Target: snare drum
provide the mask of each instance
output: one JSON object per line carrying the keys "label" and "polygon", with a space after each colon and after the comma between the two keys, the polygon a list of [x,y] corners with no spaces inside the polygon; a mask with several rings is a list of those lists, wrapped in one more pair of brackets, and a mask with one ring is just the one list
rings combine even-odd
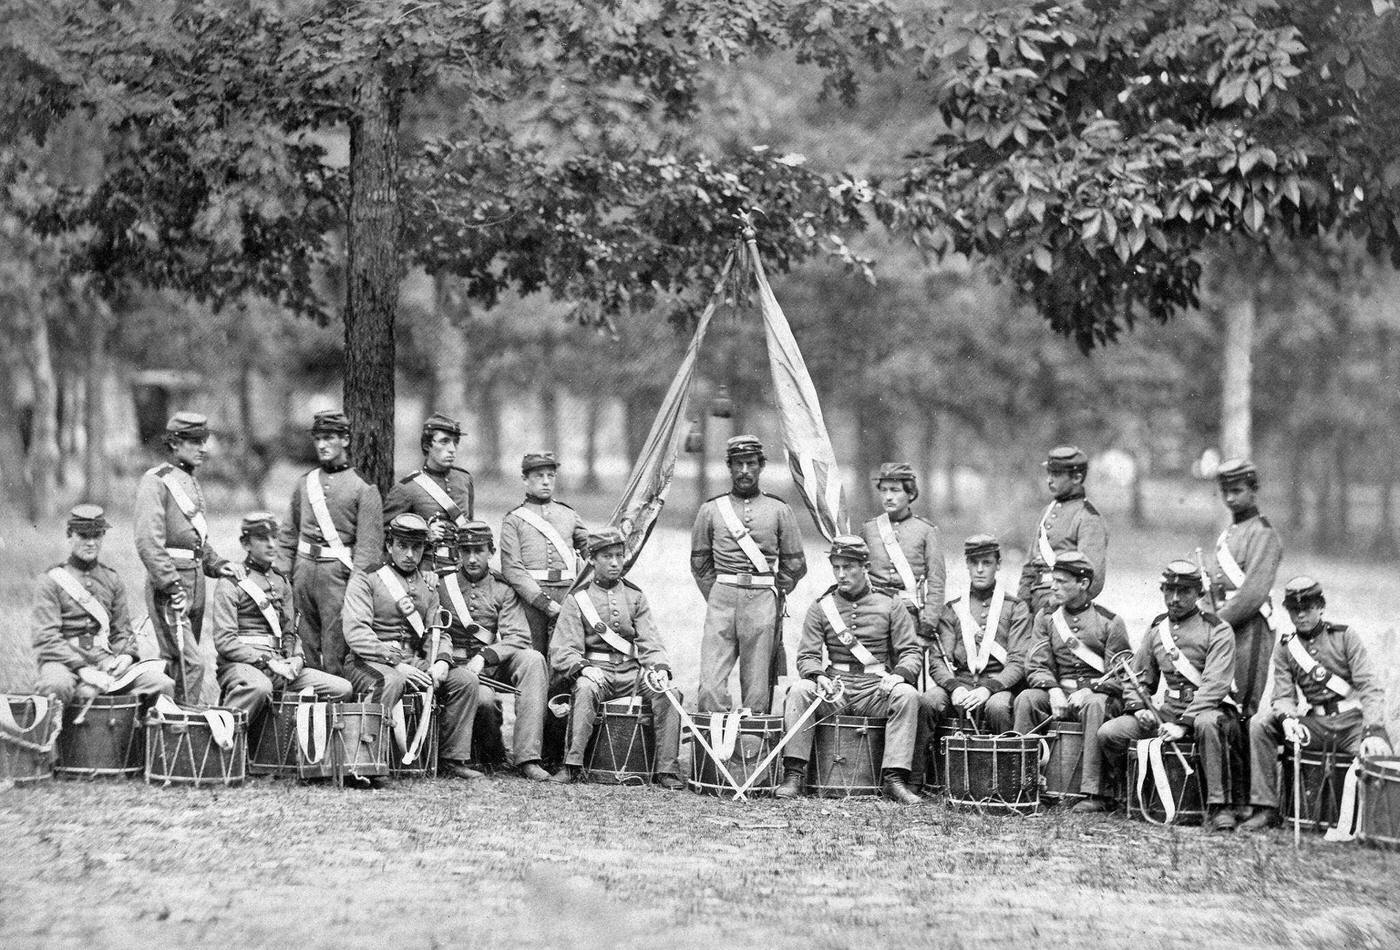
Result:
{"label": "snare drum", "polygon": [[252,774],[281,775],[298,775],[296,724],[297,711],[302,699],[297,693],[279,692],[274,694],[258,726],[249,733],[248,771]]}
{"label": "snare drum", "polygon": [[164,711],[154,708],[146,722],[146,780],[148,784],[204,786],[229,786],[242,784],[246,774],[247,715],[244,711],[220,708],[200,709],[183,708],[178,711]]}
{"label": "snare drum", "polygon": [[[63,778],[135,777],[142,771],[145,759],[145,735],[140,716],[142,698],[130,695],[97,695],[90,704],[80,699],[65,710],[63,731],[59,741],[56,774]],[[80,725],[76,720],[80,715],[84,719]]]}
{"label": "snare drum", "polygon": [[1359,801],[1360,817],[1356,840],[1375,847],[1400,850],[1400,757],[1391,756],[1360,759]]}
{"label": "snare drum", "polygon": [[[389,775],[399,779],[417,779],[430,778],[436,775],[439,744],[438,729],[438,718],[435,703],[428,710],[428,723],[424,724],[424,694],[419,691],[405,691],[401,697],[408,748],[402,748],[398,742],[389,757]],[[412,751],[411,762],[405,760]],[[419,741],[420,730],[423,736]],[[415,743],[419,748],[413,750]]]}
{"label": "snare drum", "polygon": [[648,785],[652,783],[656,760],[654,731],[651,708],[642,698],[633,696],[602,703],[592,737],[586,751],[583,773],[586,781],[603,784]]}
{"label": "snare drum", "polygon": [[1301,812],[1294,802],[1293,751],[1290,744],[1285,744],[1280,773],[1282,812],[1286,822],[1291,824],[1297,811],[1301,826],[1321,832],[1337,823],[1347,772],[1355,756],[1344,752],[1301,749],[1300,758]]}
{"label": "snare drum", "polygon": [[0,781],[22,784],[33,783],[51,779],[54,773],[57,741],[61,736],[63,705],[45,695],[0,695]]}
{"label": "snare drum", "polygon": [[[1161,766],[1154,765],[1150,757],[1145,759],[1145,767],[1140,767],[1138,747],[1130,745],[1126,753],[1128,811],[1156,824],[1200,824],[1205,815],[1205,795],[1200,761],[1194,742],[1180,741],[1161,745]],[[1180,750],[1191,770],[1189,776],[1183,768],[1181,758],[1173,749],[1173,745]]]}
{"label": "snare drum", "polygon": [[1082,723],[1075,720],[1055,720],[1050,724],[1045,747],[1048,751],[1045,759],[1042,795],[1060,801],[1066,801],[1084,797],[1080,790],[1084,736]]}
{"label": "snare drum", "polygon": [[364,779],[381,777],[391,774],[390,762],[391,750],[389,717],[381,703],[330,702],[308,703],[298,719],[294,749],[298,774],[301,779],[330,778],[342,783],[347,776]]}
{"label": "snare drum", "polygon": [[1029,814],[1039,810],[1039,764],[1041,741],[1038,736],[974,736],[958,733],[945,738],[945,772],[950,802],[980,810]]}
{"label": "snare drum", "polygon": [[950,735],[967,734],[981,734],[982,730],[979,723],[959,711],[959,707],[950,706],[949,711],[938,723],[934,730],[934,740],[932,744],[932,754],[928,755],[925,767],[925,781],[930,791],[946,791],[947,784],[945,770],[946,761],[944,751],[945,741]]}
{"label": "snare drum", "polygon": [[[780,742],[784,729],[784,717],[733,712],[725,713],[698,714],[693,718],[703,737],[735,782],[743,787],[758,766]],[[698,741],[692,748],[691,773],[688,785],[695,792],[723,797],[733,797],[735,790],[721,773],[715,762]],[[780,764],[776,759],[767,765],[745,792],[746,796],[771,795],[781,781]]]}
{"label": "snare drum", "polygon": [[849,797],[881,794],[883,789],[881,777],[881,764],[883,759],[886,718],[836,715],[821,720],[815,725],[812,760],[807,771],[807,791],[819,797]]}

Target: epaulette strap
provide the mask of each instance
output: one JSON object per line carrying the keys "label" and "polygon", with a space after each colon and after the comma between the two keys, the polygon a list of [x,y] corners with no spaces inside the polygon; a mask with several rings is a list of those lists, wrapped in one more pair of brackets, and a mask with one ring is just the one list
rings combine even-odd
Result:
{"label": "epaulette strap", "polygon": [[620,579],[622,584],[641,593],[641,588],[627,578],[625,577]]}
{"label": "epaulette strap", "polygon": [[1100,515],[1096,508],[1086,497],[1083,501],[1083,509],[1093,515]]}
{"label": "epaulette strap", "polygon": [[1099,612],[1104,618],[1109,620],[1116,619],[1117,615],[1108,609],[1097,604],[1093,604],[1095,610]]}

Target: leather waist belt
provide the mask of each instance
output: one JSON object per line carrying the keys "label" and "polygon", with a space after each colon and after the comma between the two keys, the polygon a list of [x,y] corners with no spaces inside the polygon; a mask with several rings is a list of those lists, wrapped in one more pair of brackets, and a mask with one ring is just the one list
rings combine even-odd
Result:
{"label": "leather waist belt", "polygon": [[1361,710],[1362,706],[1360,700],[1352,698],[1311,705],[1309,709],[1309,714],[1331,716]]}
{"label": "leather waist belt", "polygon": [[1188,702],[1194,697],[1195,689],[1188,686],[1180,689],[1175,689],[1167,688],[1164,692],[1167,698],[1175,700],[1180,699]]}
{"label": "leather waist belt", "polygon": [[469,659],[476,654],[468,648],[454,645],[452,648],[452,652],[454,659],[463,660]]}
{"label": "leather waist belt", "polygon": [[561,569],[555,568],[546,570],[530,570],[527,572],[533,580],[540,582],[559,584],[566,583],[572,583],[574,578],[571,576],[565,576],[565,572]]}
{"label": "leather waist belt", "polygon": [[165,551],[172,559],[193,561],[197,560],[197,555],[195,551],[190,549],[170,548],[166,548]]}
{"label": "leather waist belt", "polygon": [[317,560],[341,560],[349,554],[349,548],[344,546],[337,546],[320,545],[303,540],[299,540],[297,546],[298,554]]}
{"label": "leather waist belt", "polygon": [[1059,687],[1066,690],[1076,690],[1082,688],[1091,688],[1093,677],[1078,678],[1069,677],[1059,680]]}
{"label": "leather waist belt", "polygon": [[772,575],[745,573],[737,574],[717,574],[717,582],[733,586],[752,588],[770,588],[776,586],[776,578]]}
{"label": "leather waist belt", "polygon": [[280,648],[279,639],[270,634],[258,633],[246,633],[240,632],[236,635],[240,641],[251,646],[272,650],[276,650]]}
{"label": "leather waist belt", "polygon": [[839,672],[850,674],[883,675],[888,671],[884,663],[866,665],[855,663],[833,663],[829,666]]}
{"label": "leather waist belt", "polygon": [[591,663],[602,663],[617,664],[629,661],[633,659],[625,654],[613,651],[589,651],[584,654],[585,660]]}

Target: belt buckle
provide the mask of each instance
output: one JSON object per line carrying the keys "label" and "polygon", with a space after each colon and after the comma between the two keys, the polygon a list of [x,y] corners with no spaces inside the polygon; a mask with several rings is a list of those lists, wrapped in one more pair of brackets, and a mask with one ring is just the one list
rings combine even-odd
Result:
{"label": "belt buckle", "polygon": [[562,578],[562,570],[555,568],[551,568],[547,570],[547,581],[552,583],[560,581]]}
{"label": "belt buckle", "polygon": [[80,634],[78,638],[78,642],[81,649],[88,650],[92,650],[95,640],[94,635],[90,633]]}
{"label": "belt buckle", "polygon": [[753,574],[750,572],[742,572],[735,575],[739,584],[743,586],[752,586]]}

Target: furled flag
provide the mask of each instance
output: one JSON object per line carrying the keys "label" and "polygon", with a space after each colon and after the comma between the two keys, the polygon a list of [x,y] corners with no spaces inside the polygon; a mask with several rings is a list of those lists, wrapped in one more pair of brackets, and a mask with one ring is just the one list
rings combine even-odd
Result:
{"label": "furled flag", "polygon": [[750,231],[745,235],[757,286],[766,335],[768,356],[785,451],[792,477],[819,529],[828,540],[849,531],[849,518],[842,483],[815,389],[789,324],[767,281],[754,237]]}

